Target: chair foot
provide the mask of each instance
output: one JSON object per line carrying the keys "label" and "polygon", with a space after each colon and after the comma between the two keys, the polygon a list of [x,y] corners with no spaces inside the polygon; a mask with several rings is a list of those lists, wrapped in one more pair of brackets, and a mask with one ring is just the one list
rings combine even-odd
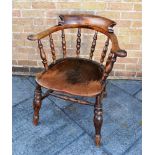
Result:
{"label": "chair foot", "polygon": [[101,143],[101,136],[99,135],[95,135],[95,142],[96,146],[98,146],[99,147]]}
{"label": "chair foot", "polygon": [[96,102],[94,106],[94,120],[95,134],[95,140],[96,146],[100,146],[101,142],[101,129],[103,120],[102,115],[102,108],[101,99],[101,95],[98,95],[96,98]]}
{"label": "chair foot", "polygon": [[34,94],[33,109],[34,109],[33,122],[33,123],[35,126],[38,125],[39,117],[39,113],[41,106],[42,102],[41,104],[41,86],[37,84]]}
{"label": "chair foot", "polygon": [[37,116],[33,116],[33,123],[36,127],[38,124],[39,118]]}

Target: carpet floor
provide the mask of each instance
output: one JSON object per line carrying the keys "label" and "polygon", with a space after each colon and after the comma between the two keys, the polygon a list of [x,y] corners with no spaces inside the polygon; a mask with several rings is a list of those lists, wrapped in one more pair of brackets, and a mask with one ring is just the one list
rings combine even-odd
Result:
{"label": "carpet floor", "polygon": [[[13,88],[13,114],[12,118],[13,122],[13,133],[12,137],[13,145],[13,155],[141,155],[142,153],[141,147],[142,139],[142,120],[141,116],[142,110],[142,90],[141,81],[127,80],[108,80],[107,89],[107,97],[103,101],[103,108],[104,112],[103,116],[102,137],[102,144],[98,149],[94,144],[93,136],[94,138],[93,113],[93,106],[81,105],[61,100],[50,96],[43,101],[40,113],[40,120],[38,126],[35,127],[32,123],[32,119],[33,111],[32,107],[33,95],[35,87],[35,82],[34,77],[24,76],[12,76]],[[94,101],[93,97],[88,100]]]}

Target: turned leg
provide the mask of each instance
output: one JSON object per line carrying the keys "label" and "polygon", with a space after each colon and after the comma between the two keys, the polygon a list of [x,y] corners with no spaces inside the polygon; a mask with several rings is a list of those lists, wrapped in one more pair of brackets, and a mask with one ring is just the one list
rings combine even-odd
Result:
{"label": "turned leg", "polygon": [[37,125],[39,120],[39,111],[41,107],[41,86],[37,84],[34,94],[33,107],[34,109],[33,122],[34,125]]}
{"label": "turned leg", "polygon": [[107,96],[106,87],[106,82],[103,86],[103,88],[102,97],[106,97]]}
{"label": "turned leg", "polygon": [[94,119],[95,133],[95,142],[97,146],[99,146],[101,142],[101,128],[103,120],[102,115],[102,108],[101,99],[101,95],[97,95],[99,96],[96,96],[96,102],[94,106]]}

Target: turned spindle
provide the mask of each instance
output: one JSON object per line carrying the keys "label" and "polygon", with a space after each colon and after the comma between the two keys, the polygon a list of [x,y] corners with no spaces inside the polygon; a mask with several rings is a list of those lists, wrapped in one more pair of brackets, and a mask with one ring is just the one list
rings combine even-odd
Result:
{"label": "turned spindle", "polygon": [[81,39],[81,28],[78,28],[77,39],[77,43],[76,48],[77,48],[76,52],[77,56],[78,57],[80,53]]}
{"label": "turned spindle", "polygon": [[51,51],[53,62],[54,64],[56,60],[56,56],[55,51],[54,44],[52,36],[52,34],[49,35],[50,41],[50,45]]}
{"label": "turned spindle", "polygon": [[92,44],[90,54],[90,58],[88,59],[92,59],[94,51],[95,51],[96,44],[97,36],[98,32],[96,31],[94,35]]}
{"label": "turned spindle", "polygon": [[62,44],[63,54],[63,58],[67,57],[66,56],[66,43],[64,30],[62,30],[62,37],[61,35],[62,39]]}
{"label": "turned spindle", "polygon": [[104,59],[106,55],[108,48],[109,43],[109,39],[108,37],[105,43],[105,45],[101,54],[100,64],[101,62],[101,65],[104,61]]}
{"label": "turned spindle", "polygon": [[114,54],[116,53],[110,52],[107,59],[104,71],[103,75],[102,80],[105,81],[109,75],[109,74],[112,70],[113,66],[116,61],[117,56]]}
{"label": "turned spindle", "polygon": [[45,70],[48,70],[48,65],[45,52],[44,53],[43,45],[41,41],[42,40],[38,40],[38,47],[40,51],[40,56],[42,60],[42,62],[45,68]]}

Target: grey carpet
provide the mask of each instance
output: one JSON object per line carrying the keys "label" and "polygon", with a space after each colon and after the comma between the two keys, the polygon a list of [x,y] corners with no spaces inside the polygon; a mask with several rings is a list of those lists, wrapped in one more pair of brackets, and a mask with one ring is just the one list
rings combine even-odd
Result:
{"label": "grey carpet", "polygon": [[57,154],[64,155],[119,155],[123,154],[130,155],[141,155],[142,126],[141,113],[142,106],[141,101],[141,81],[125,80],[108,80],[107,91],[108,95],[106,99],[103,100],[104,117],[102,131],[103,142],[100,148],[97,148],[94,144],[93,135],[94,137],[93,114],[93,107],[89,106],[81,105],[61,100],[51,97],[49,97],[43,101],[42,107],[40,111],[40,118],[39,125],[35,127],[32,123],[32,117],[33,111],[32,106],[33,94],[35,86],[34,77],[13,76],[12,80],[13,80],[13,136],[12,140],[13,142],[13,155],[53,155]]}

